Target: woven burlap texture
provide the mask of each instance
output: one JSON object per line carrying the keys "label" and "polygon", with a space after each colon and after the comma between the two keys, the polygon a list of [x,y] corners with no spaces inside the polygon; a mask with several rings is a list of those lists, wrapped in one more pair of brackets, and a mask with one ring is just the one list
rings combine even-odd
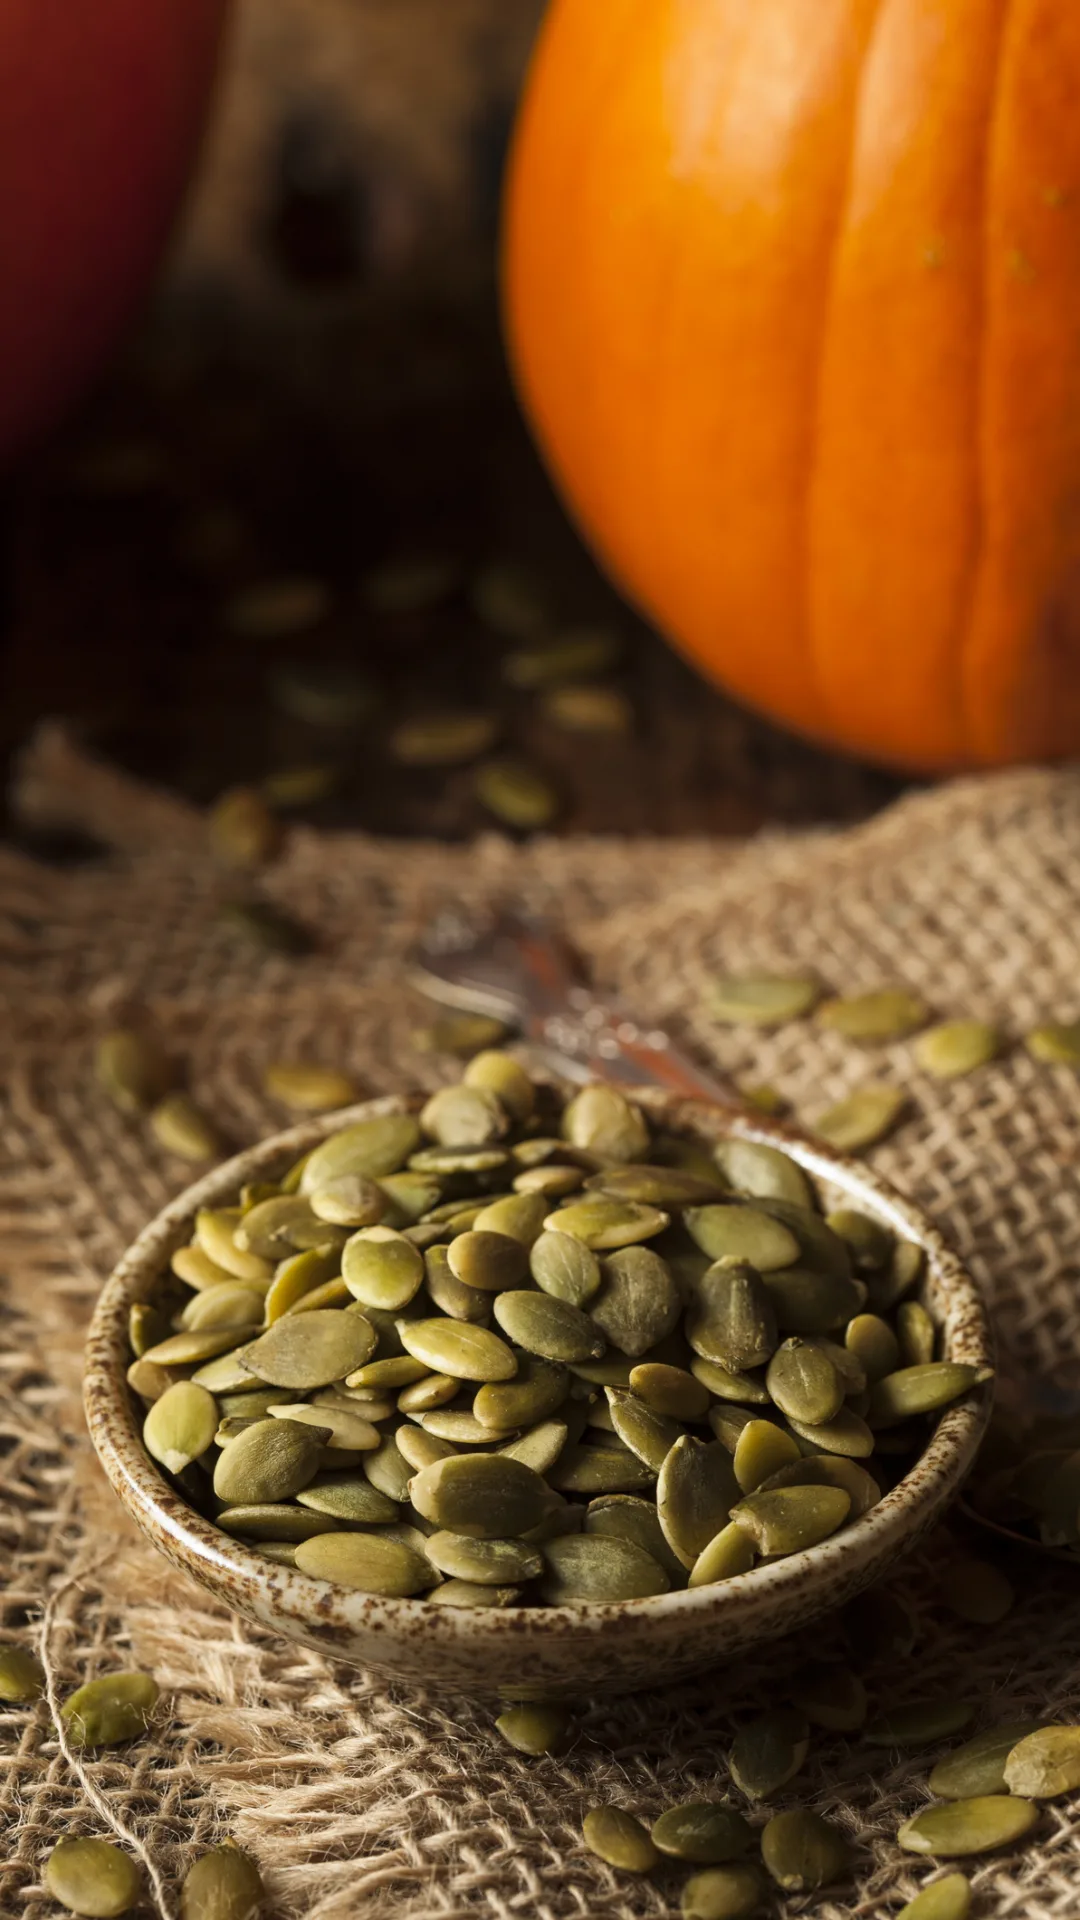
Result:
{"label": "woven burlap texture", "polygon": [[[650,1817],[670,1800],[727,1792],[725,1754],[740,1718],[778,1696],[799,1658],[841,1648],[836,1624],[666,1695],[582,1704],[580,1731],[566,1756],[528,1762],[501,1744],[485,1708],[405,1693],[244,1625],[171,1570],[127,1525],[84,1439],[79,1406],[80,1340],[101,1279],[144,1220],[185,1183],[185,1170],[103,1100],[91,1068],[95,1036],[130,1011],[151,1020],[183,1061],[190,1085],[233,1142],[251,1142],[286,1119],[260,1090],[266,1062],[296,1056],[346,1065],[368,1092],[451,1077],[452,1067],[413,1046],[419,1005],[403,982],[403,955],[434,911],[512,898],[560,917],[603,982],[729,1072],[776,1082],[805,1116],[870,1074],[911,1085],[912,1115],[875,1160],[935,1216],[993,1298],[1005,1375],[1077,1380],[1080,1086],[1068,1070],[1036,1066],[1019,1046],[973,1078],[942,1087],[916,1072],[904,1045],[867,1057],[806,1022],[767,1037],[710,1022],[707,982],[721,966],[812,967],[837,988],[903,980],[942,1011],[997,1019],[1014,1038],[1040,1016],[1080,1014],[1080,779],[1074,773],[1021,772],[913,796],[859,830],[726,844],[554,840],[451,847],[295,832],[263,888],[318,933],[318,953],[295,961],[248,951],[216,919],[228,886],[204,852],[201,823],[180,804],[144,792],[45,734],[22,767],[19,803],[37,822],[70,820],[113,843],[109,858],[64,872],[0,853],[3,1102],[0,1224],[7,1306],[2,1378],[4,1637],[44,1641],[58,1694],[112,1665],[145,1665],[162,1684],[161,1710],[147,1738],[73,1768],[47,1705],[4,1711],[2,1915],[52,1912],[38,1875],[60,1835],[122,1826],[153,1868],[144,1911],[175,1916],[181,1870],[198,1847],[228,1831],[260,1857],[276,1914],[326,1920],[356,1913],[420,1920],[662,1916],[678,1906],[679,1873],[642,1883],[611,1875],[579,1843],[583,1809],[609,1798]],[[898,1578],[920,1624],[914,1659],[868,1672],[873,1697],[892,1702],[945,1690],[971,1699],[985,1717],[1077,1713],[1080,1620],[1071,1573],[1029,1560],[1015,1568],[1023,1598],[998,1629],[974,1629],[951,1618],[937,1590],[955,1540],[942,1534]],[[928,1762],[820,1735],[795,1797],[835,1816],[860,1850],[855,1884],[785,1910],[839,1917],[891,1913],[935,1871],[895,1848],[896,1826],[925,1799]],[[975,1868],[979,1914],[1065,1917],[1080,1912],[1080,1806],[1050,1806],[1030,1847]]]}

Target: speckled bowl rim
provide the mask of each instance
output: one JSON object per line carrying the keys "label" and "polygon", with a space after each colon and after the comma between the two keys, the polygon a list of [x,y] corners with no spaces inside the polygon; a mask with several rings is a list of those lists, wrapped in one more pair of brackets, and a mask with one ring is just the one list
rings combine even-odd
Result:
{"label": "speckled bowl rim", "polygon": [[[771,1602],[798,1586],[805,1603],[820,1584],[823,1612],[845,1565],[881,1563],[882,1571],[928,1530],[965,1481],[987,1425],[993,1400],[989,1383],[943,1414],[927,1448],[910,1472],[865,1515],[819,1545],[721,1583],[637,1600],[570,1608],[442,1609],[420,1600],[387,1598],[346,1590],[266,1559],[201,1518],[171,1486],[143,1449],[134,1399],[126,1383],[129,1306],[147,1297],[174,1250],[187,1241],[196,1209],[232,1200],[242,1184],[280,1172],[330,1133],[375,1115],[417,1110],[424,1095],[380,1097],[310,1119],[241,1152],[180,1193],[151,1221],[121,1259],[100,1294],[87,1338],[84,1401],[89,1434],[105,1472],[128,1513],[164,1553],[227,1604],[281,1632],[320,1640],[323,1621],[327,1650],[341,1658],[340,1624],[367,1635],[422,1636],[435,1654],[441,1646],[513,1643],[519,1655],[532,1642],[555,1642],[572,1618],[576,1632],[612,1640],[671,1614],[722,1629],[725,1612],[743,1610],[752,1594],[762,1605],[762,1640],[770,1638]],[[632,1095],[658,1121],[717,1140],[729,1135],[782,1148],[812,1174],[924,1247],[948,1357],[992,1367],[993,1345],[988,1315],[975,1283],[929,1219],[866,1166],[797,1135],[778,1122],[640,1088]]]}

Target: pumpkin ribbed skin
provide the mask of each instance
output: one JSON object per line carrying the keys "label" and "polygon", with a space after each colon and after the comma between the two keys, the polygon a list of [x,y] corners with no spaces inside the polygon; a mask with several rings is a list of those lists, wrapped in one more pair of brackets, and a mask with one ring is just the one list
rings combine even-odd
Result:
{"label": "pumpkin ribbed skin", "polygon": [[1080,7],[1053,0],[639,0],[554,0],[539,40],[512,155],[506,215],[505,312],[518,386],[550,465],[584,531],[624,588],[687,654],[749,703],[808,734],[902,765],[949,769],[1080,752]]}

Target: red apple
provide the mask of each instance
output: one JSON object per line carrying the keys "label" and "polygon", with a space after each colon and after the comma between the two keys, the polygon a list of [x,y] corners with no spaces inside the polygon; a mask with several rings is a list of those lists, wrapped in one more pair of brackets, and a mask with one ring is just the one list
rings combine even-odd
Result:
{"label": "red apple", "polygon": [[0,0],[0,459],[53,420],[99,364],[144,292],[159,256],[191,165],[205,111],[227,0]]}

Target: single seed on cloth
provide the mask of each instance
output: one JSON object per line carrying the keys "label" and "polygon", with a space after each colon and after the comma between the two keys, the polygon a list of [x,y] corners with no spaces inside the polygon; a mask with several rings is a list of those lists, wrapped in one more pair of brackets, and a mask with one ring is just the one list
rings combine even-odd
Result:
{"label": "single seed on cloth", "polygon": [[523,832],[538,831],[551,824],[559,810],[559,797],[552,785],[537,769],[522,759],[506,757],[484,761],[476,770],[473,785],[477,800],[502,823]]}
{"label": "single seed on cloth", "polygon": [[713,1260],[730,1259],[744,1262],[760,1275],[792,1265],[799,1257],[800,1243],[786,1225],[766,1212],[742,1201],[685,1208],[684,1219],[687,1229],[699,1247]]}
{"label": "single seed on cloth", "polygon": [[420,1554],[398,1541],[371,1533],[336,1533],[330,1532],[308,1538],[297,1546],[296,1564],[299,1571],[350,1588],[391,1597],[410,1597],[436,1584],[433,1569]]}
{"label": "single seed on cloth", "polygon": [[926,1024],[930,1011],[920,996],[905,988],[882,988],[873,991],[830,999],[818,1008],[817,1019],[821,1025],[863,1045],[872,1045],[905,1038]]}
{"label": "single seed on cloth", "polygon": [[979,1381],[979,1369],[967,1364],[943,1361],[905,1367],[880,1379],[872,1390],[868,1419],[873,1428],[889,1427],[918,1414],[937,1411],[950,1404],[972,1388]]}
{"label": "single seed on cloth", "polygon": [[863,1734],[864,1739],[875,1746],[914,1747],[931,1744],[966,1730],[975,1716],[975,1708],[969,1703],[949,1698],[938,1698],[915,1702],[883,1712],[866,1724]]}
{"label": "single seed on cloth", "polygon": [[1040,1722],[1032,1720],[1014,1720],[986,1729],[939,1761],[931,1772],[928,1783],[932,1793],[942,1799],[955,1800],[999,1794],[1007,1791],[1005,1772],[1007,1762],[1014,1748],[1028,1736],[1042,1730]]}
{"label": "single seed on cloth", "polygon": [[83,1749],[117,1745],[141,1736],[146,1730],[159,1695],[158,1685],[150,1675],[137,1671],[120,1671],[106,1674],[85,1683],[69,1695],[61,1707],[61,1717],[72,1744]]}
{"label": "single seed on cloth", "polygon": [[630,1246],[610,1254],[601,1261],[602,1284],[599,1293],[589,1302],[589,1317],[615,1348],[635,1359],[654,1348],[674,1330],[682,1308],[678,1290],[664,1261],[651,1249],[641,1246]]}
{"label": "single seed on cloth", "polygon": [[265,1894],[257,1864],[251,1856],[230,1843],[225,1843],[200,1856],[187,1871],[181,1891],[181,1920],[254,1920]]}
{"label": "single seed on cloth", "polygon": [[565,1363],[599,1358],[605,1352],[605,1337],[590,1317],[569,1303],[544,1293],[522,1290],[499,1293],[494,1299],[494,1316],[503,1332],[519,1347],[550,1361]]}
{"label": "single seed on cloth", "polygon": [[499,1453],[470,1456],[454,1455],[418,1472],[409,1483],[409,1499],[418,1513],[441,1529],[479,1539],[519,1538],[540,1522],[551,1504],[551,1491],[539,1474],[524,1464]]}
{"label": "single seed on cloth", "polygon": [[[607,669],[615,663],[621,651],[621,637],[609,629],[598,627],[579,627],[542,638],[505,656],[502,665],[503,677],[508,684],[520,690],[530,691],[547,688],[564,688],[566,682],[577,683]],[[575,692],[595,691],[574,685]]]}
{"label": "single seed on cloth", "polygon": [[1025,1045],[1032,1058],[1041,1063],[1066,1065],[1072,1067],[1080,1066],[1080,1022],[1067,1023],[1046,1022],[1031,1030],[1025,1037]]}
{"label": "single seed on cloth", "polygon": [[477,1390],[473,1403],[473,1414],[482,1424],[494,1428],[520,1427],[545,1420],[562,1406],[568,1395],[569,1377],[563,1366],[530,1354],[522,1354],[518,1361],[518,1374],[510,1381],[485,1384]]}
{"label": "single seed on cloth", "polygon": [[322,1446],[330,1450],[366,1451],[379,1445],[382,1437],[375,1426],[357,1410],[329,1405],[325,1400],[314,1405],[303,1402],[278,1404],[269,1410],[272,1418],[310,1426],[327,1434]]}
{"label": "single seed on cloth", "polygon": [[578,1308],[586,1306],[600,1289],[602,1274],[599,1257],[584,1241],[564,1232],[542,1232],[530,1250],[529,1263],[531,1275],[541,1290]]}
{"label": "single seed on cloth", "polygon": [[543,1543],[546,1572],[540,1584],[541,1597],[551,1605],[606,1604],[656,1595],[670,1591],[670,1581],[664,1570],[646,1551],[630,1541],[612,1536],[572,1534]]}
{"label": "single seed on cloth", "polygon": [[542,697],[542,710],[545,718],[555,725],[570,731],[597,734],[624,735],[632,730],[634,722],[633,707],[625,694],[613,686],[584,684],[550,688]]}
{"label": "single seed on cloth", "polygon": [[897,1125],[908,1105],[908,1098],[904,1090],[882,1085],[865,1084],[818,1115],[812,1124],[818,1137],[842,1153],[855,1154],[878,1143]]}
{"label": "single seed on cloth", "polygon": [[200,1386],[190,1381],[179,1381],[167,1389],[151,1408],[143,1425],[143,1442],[152,1457],[174,1474],[178,1474],[207,1451],[213,1441],[218,1422],[218,1408],[213,1396]]}
{"label": "single seed on cloth", "polygon": [[533,1756],[538,1756],[558,1751],[567,1743],[572,1725],[572,1717],[569,1710],[558,1706],[535,1703],[522,1703],[506,1709],[495,1721],[496,1728],[506,1742],[517,1751]]}
{"label": "single seed on cloth", "polygon": [[419,1122],[414,1116],[406,1114],[385,1114],[350,1126],[332,1135],[312,1151],[304,1163],[300,1181],[300,1191],[307,1197],[343,1174],[360,1174],[376,1179],[399,1171],[419,1146],[422,1138]]}
{"label": "single seed on cloth", "polygon": [[808,1808],[798,1808],[778,1813],[770,1819],[761,1834],[762,1857],[767,1870],[775,1882],[786,1891],[794,1893],[812,1892],[850,1875],[852,1864],[851,1848],[834,1826]]}
{"label": "single seed on cloth", "polygon": [[901,1826],[897,1835],[897,1844],[906,1851],[943,1857],[960,1857],[997,1850],[1021,1839],[1038,1821],[1040,1809],[1029,1800],[1007,1796],[990,1795],[974,1797],[925,1808]]}
{"label": "single seed on cloth", "polygon": [[643,1161],[647,1158],[649,1139],[648,1126],[640,1110],[629,1102],[617,1089],[602,1083],[596,1083],[586,1087],[571,1099],[563,1112],[562,1129],[565,1139],[573,1146],[615,1162]]}
{"label": "single seed on cloth", "polygon": [[283,1502],[244,1504],[222,1510],[217,1516],[215,1524],[226,1533],[242,1539],[265,1543],[298,1543],[317,1534],[339,1530],[340,1522],[334,1517],[307,1510],[299,1506]]}
{"label": "single seed on cloth", "polygon": [[400,723],[391,733],[388,744],[391,757],[404,766],[435,767],[463,765],[488,751],[494,743],[499,731],[498,717],[492,713],[463,711],[417,715]]}
{"label": "single seed on cloth", "polygon": [[947,1080],[966,1075],[991,1062],[1001,1050],[1001,1035],[993,1025],[974,1019],[957,1019],[938,1024],[922,1034],[914,1044],[913,1053],[917,1066],[934,1077]]}
{"label": "single seed on cloth", "polygon": [[631,1369],[629,1384],[631,1391],[654,1411],[680,1421],[700,1421],[708,1411],[710,1396],[707,1388],[684,1368],[657,1362],[646,1362]]}
{"label": "single seed on cloth", "polygon": [[331,1430],[328,1425],[312,1426],[293,1419],[275,1420],[272,1416],[245,1429],[220,1454],[212,1476],[215,1495],[230,1505],[274,1503],[287,1500],[316,1477]]}
{"label": "single seed on cloth", "polygon": [[708,1585],[749,1572],[754,1565],[756,1556],[753,1545],[746,1532],[734,1523],[728,1522],[700,1552],[689,1573],[688,1586],[692,1588]]}
{"label": "single seed on cloth", "polygon": [[21,1705],[33,1703],[44,1692],[45,1678],[40,1662],[28,1650],[16,1645],[0,1645],[0,1701]]}
{"label": "single seed on cloth", "polygon": [[740,1494],[730,1457],[718,1443],[707,1443],[685,1435],[674,1444],[660,1469],[656,1496],[660,1524],[673,1552],[687,1569],[692,1568],[699,1555],[727,1522]]}
{"label": "single seed on cloth", "polygon": [[797,1553],[818,1544],[841,1527],[849,1515],[851,1502],[847,1492],[831,1487],[796,1486],[769,1492],[759,1491],[732,1505],[730,1517],[748,1536],[759,1553],[766,1555]]}
{"label": "single seed on cloth", "polygon": [[777,1793],[801,1770],[809,1748],[809,1727],[805,1716],[795,1708],[778,1707],[757,1717],[742,1728],[736,1736],[729,1757],[729,1768],[735,1784],[750,1798],[756,1800],[767,1799]]}
{"label": "single seed on cloth", "polygon": [[95,1062],[97,1077],[104,1090],[123,1113],[136,1114],[147,1111],[167,1095],[173,1076],[172,1064],[161,1045],[149,1035],[130,1029],[120,1029],[103,1036],[98,1044]]}
{"label": "single seed on cloth", "polygon": [[715,1262],[702,1274],[694,1290],[686,1319],[686,1336],[698,1357],[736,1373],[765,1364],[773,1355],[779,1339],[775,1307],[769,1289],[756,1269],[744,1261]]}
{"label": "single seed on cloth", "polygon": [[275,1062],[266,1067],[263,1076],[263,1089],[270,1097],[298,1110],[316,1112],[332,1110],[350,1104],[356,1097],[355,1084],[340,1071],[314,1063],[294,1062]]}
{"label": "single seed on cloth", "polygon": [[701,1865],[714,1865],[728,1862],[746,1853],[754,1840],[753,1831],[743,1815],[735,1808],[723,1802],[693,1801],[669,1807],[653,1823],[650,1836],[658,1850],[669,1857]]}
{"label": "single seed on cloth", "polygon": [[615,1432],[627,1447],[654,1472],[658,1472],[671,1448],[684,1432],[679,1423],[650,1409],[631,1392],[609,1387],[605,1391]]}
{"label": "single seed on cloth", "polygon": [[188,1094],[178,1091],[166,1095],[150,1112],[149,1123],[151,1130],[162,1147],[176,1156],[196,1163],[218,1157],[221,1152],[221,1142],[217,1131]]}
{"label": "single seed on cloth", "polygon": [[825,1354],[796,1336],[784,1341],[770,1360],[766,1375],[766,1382],[773,1401],[784,1415],[807,1425],[821,1425],[831,1420],[840,1412],[845,1399],[844,1384],[836,1368]]}
{"label": "single seed on cloth", "polygon": [[660,1854],[642,1823],[624,1809],[613,1806],[591,1808],[584,1817],[583,1836],[588,1849],[616,1870],[640,1874],[647,1873],[659,1862]]}
{"label": "single seed on cloth", "polygon": [[322,1473],[294,1496],[301,1505],[317,1513],[331,1516],[342,1521],[351,1521],[366,1525],[391,1524],[399,1518],[399,1504],[380,1492],[365,1479],[338,1473]]}
{"label": "single seed on cloth", "polygon": [[480,1539],[441,1530],[428,1537],[425,1550],[432,1563],[440,1572],[476,1583],[498,1585],[515,1584],[538,1578],[544,1573],[544,1559],[539,1550],[518,1539]]}
{"label": "single seed on cloth", "polygon": [[388,1226],[374,1225],[360,1230],[347,1240],[341,1254],[341,1273],[350,1293],[362,1305],[396,1311],[408,1304],[418,1292],[424,1280],[425,1266],[423,1255],[401,1234]]}
{"label": "single seed on cloth", "polygon": [[1010,1792],[1041,1800],[1055,1798],[1075,1790],[1080,1784],[1080,1725],[1054,1725],[1045,1727],[1022,1738],[1009,1754],[1005,1767],[1005,1783]]}
{"label": "single seed on cloth", "polygon": [[771,1028],[802,1017],[811,1011],[822,996],[821,984],[813,977],[751,971],[717,977],[711,985],[708,998],[708,1010],[715,1018],[728,1023]]}
{"label": "single seed on cloth", "polygon": [[751,1863],[732,1862],[720,1866],[706,1869],[692,1877],[685,1885],[682,1893],[680,1910],[684,1920],[749,1920],[761,1911],[766,1899],[766,1884],[761,1870]]}
{"label": "single seed on cloth", "polygon": [[140,1898],[141,1882],[139,1870],[129,1856],[111,1843],[95,1838],[61,1839],[54,1848],[45,1865],[43,1876],[47,1890],[68,1911],[89,1920],[116,1920],[134,1907]]}
{"label": "single seed on cloth", "polygon": [[990,1563],[965,1555],[957,1558],[946,1568],[941,1585],[941,1597],[950,1610],[962,1619],[978,1625],[994,1626],[1011,1611],[1016,1599],[1015,1589],[1002,1571]]}
{"label": "single seed on cloth", "polygon": [[345,1378],[372,1356],[376,1345],[376,1332],[368,1320],[360,1313],[323,1309],[282,1317],[244,1351],[243,1364],[246,1371],[269,1384],[307,1391]]}
{"label": "single seed on cloth", "polygon": [[517,1371],[517,1360],[511,1348],[495,1333],[484,1327],[447,1319],[429,1318],[415,1321],[399,1320],[398,1325],[399,1338],[408,1352],[425,1363],[434,1371],[447,1374],[457,1379],[481,1382],[512,1379]]}
{"label": "single seed on cloth", "polygon": [[895,1920],[966,1920],[970,1912],[972,1894],[970,1885],[964,1874],[952,1873],[927,1885],[900,1910]]}
{"label": "single seed on cloth", "polygon": [[795,1440],[772,1421],[751,1419],[743,1428],[737,1439],[732,1458],[736,1481],[743,1495],[752,1493],[784,1466],[795,1463],[799,1457],[799,1449]]}
{"label": "single seed on cloth", "polygon": [[790,1696],[792,1704],[813,1724],[834,1732],[855,1732],[865,1723],[868,1709],[866,1689],[859,1675],[843,1663],[810,1663],[798,1671],[791,1685]]}

